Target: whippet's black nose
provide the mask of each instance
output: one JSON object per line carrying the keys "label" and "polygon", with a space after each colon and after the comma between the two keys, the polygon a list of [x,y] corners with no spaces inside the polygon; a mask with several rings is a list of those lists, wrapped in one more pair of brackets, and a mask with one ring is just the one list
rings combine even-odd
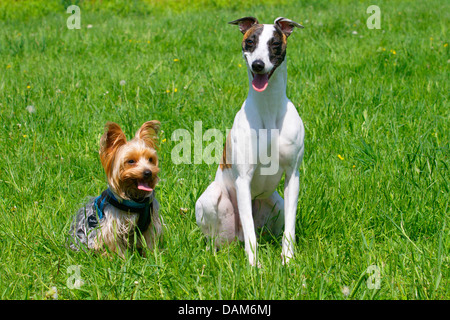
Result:
{"label": "whippet's black nose", "polygon": [[265,65],[263,61],[261,60],[255,60],[252,64],[252,68],[254,72],[260,72],[264,69]]}
{"label": "whippet's black nose", "polygon": [[149,178],[153,175],[152,174],[151,170],[145,170],[143,173],[144,178]]}

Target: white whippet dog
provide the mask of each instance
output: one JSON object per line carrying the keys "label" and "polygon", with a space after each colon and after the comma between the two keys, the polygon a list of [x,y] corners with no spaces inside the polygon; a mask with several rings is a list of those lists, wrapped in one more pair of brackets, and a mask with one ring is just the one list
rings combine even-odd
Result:
{"label": "white whippet dog", "polygon": [[[282,262],[287,263],[294,255],[296,215],[299,190],[299,169],[304,153],[304,128],[303,123],[294,105],[286,96],[287,70],[285,57],[287,39],[295,27],[304,28],[299,24],[283,17],[275,19],[274,24],[259,24],[255,17],[246,17],[229,23],[239,25],[240,31],[244,34],[242,48],[248,71],[249,85],[248,97],[235,117],[233,125],[228,135],[224,149],[223,156],[214,180],[196,202],[195,209],[197,223],[206,235],[215,239],[216,246],[233,241],[237,238],[245,241],[245,249],[251,265],[259,265],[257,259],[257,229],[263,229],[275,235],[280,233],[284,224],[285,228],[282,240]],[[284,201],[276,190],[283,173],[285,173]],[[271,156],[267,156],[267,151],[271,149]]]}

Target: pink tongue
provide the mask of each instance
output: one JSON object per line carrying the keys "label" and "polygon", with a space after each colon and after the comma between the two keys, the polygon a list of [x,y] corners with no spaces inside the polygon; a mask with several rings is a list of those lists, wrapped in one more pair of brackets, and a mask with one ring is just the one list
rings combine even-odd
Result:
{"label": "pink tongue", "polygon": [[268,84],[268,74],[266,73],[264,74],[254,74],[254,79],[253,77],[252,85],[253,89],[257,91],[257,92],[261,92],[265,90]]}
{"label": "pink tongue", "polygon": [[138,182],[138,189],[141,190],[149,192],[153,191],[153,189],[145,182]]}

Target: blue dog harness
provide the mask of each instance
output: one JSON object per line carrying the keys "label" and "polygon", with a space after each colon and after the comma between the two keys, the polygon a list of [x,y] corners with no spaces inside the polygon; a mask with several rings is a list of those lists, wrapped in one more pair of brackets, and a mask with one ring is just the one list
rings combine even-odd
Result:
{"label": "blue dog harness", "polygon": [[153,211],[153,204],[154,194],[140,202],[125,200],[119,202],[110,189],[108,188],[107,190],[103,191],[101,195],[95,198],[91,198],[86,205],[79,209],[73,220],[69,233],[68,244],[71,249],[78,250],[85,247],[90,248],[95,248],[95,240],[97,233],[99,221],[104,218],[106,213],[105,209],[109,204],[120,210],[131,213],[136,213],[139,215],[137,225],[136,227],[141,234],[148,229],[151,222]]}
{"label": "blue dog harness", "polygon": [[[141,233],[145,231],[150,224],[151,220],[151,216],[153,208],[152,203],[153,197],[147,198],[142,202],[138,202],[130,200],[124,200],[120,202],[118,201],[110,189],[108,188],[99,196],[95,198],[94,202],[94,206],[96,210],[97,214],[99,220],[103,219],[105,213],[104,210],[106,204],[110,204],[120,210],[139,214],[139,218],[138,220],[137,227]],[[90,227],[96,227],[98,223],[95,216],[93,215],[88,217],[88,223]]]}

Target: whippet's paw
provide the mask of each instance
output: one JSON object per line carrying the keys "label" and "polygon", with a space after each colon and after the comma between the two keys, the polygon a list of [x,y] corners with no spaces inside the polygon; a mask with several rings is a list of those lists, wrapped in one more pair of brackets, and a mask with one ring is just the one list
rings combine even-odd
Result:
{"label": "whippet's paw", "polygon": [[260,269],[262,268],[262,265],[260,261],[255,261],[257,262],[253,261],[250,261],[250,265],[253,267],[256,267]]}
{"label": "whippet's paw", "polygon": [[248,258],[250,266],[260,268],[262,268],[262,265],[258,258],[257,260],[257,258],[256,255],[250,254],[249,253]]}
{"label": "whippet's paw", "polygon": [[282,253],[281,256],[282,261],[282,265],[286,265],[289,264],[290,261],[293,257],[294,256],[293,253],[288,251],[287,253]]}

